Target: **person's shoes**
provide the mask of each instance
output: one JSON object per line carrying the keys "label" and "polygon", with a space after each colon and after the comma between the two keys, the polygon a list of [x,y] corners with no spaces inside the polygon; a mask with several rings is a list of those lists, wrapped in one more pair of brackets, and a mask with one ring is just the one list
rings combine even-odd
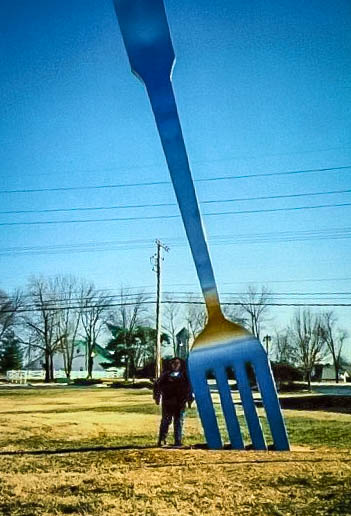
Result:
{"label": "person's shoes", "polygon": [[182,443],[176,443],[171,447],[177,449],[183,448],[183,447]]}
{"label": "person's shoes", "polygon": [[167,443],[165,439],[159,439],[157,443],[158,448],[159,447],[163,447],[167,446]]}

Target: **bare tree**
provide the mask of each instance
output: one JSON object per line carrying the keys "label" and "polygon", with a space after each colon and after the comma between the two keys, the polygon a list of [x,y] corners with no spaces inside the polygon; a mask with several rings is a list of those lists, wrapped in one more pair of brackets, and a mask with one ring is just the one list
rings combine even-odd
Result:
{"label": "bare tree", "polygon": [[42,277],[37,278],[32,278],[29,282],[27,302],[27,307],[28,311],[23,313],[22,320],[27,331],[26,339],[21,341],[28,343],[32,348],[39,349],[43,355],[45,371],[45,382],[50,382],[54,380],[54,374],[53,359],[54,353],[58,350],[60,342],[62,338],[58,322],[59,307],[57,305],[57,295],[54,282]]}
{"label": "bare tree", "polygon": [[133,373],[138,364],[145,359],[145,344],[146,340],[142,328],[147,326],[148,316],[146,304],[147,297],[142,292],[138,293],[131,299],[125,289],[121,288],[120,293],[118,307],[109,315],[108,326],[114,338],[109,344],[111,348],[116,344],[120,348],[125,366],[125,381],[129,378],[131,368]]}
{"label": "bare tree", "polygon": [[146,304],[147,300],[147,297],[142,291],[132,296],[128,295],[127,290],[121,287],[120,291],[118,307],[114,311],[112,314],[112,320],[120,326],[124,328],[132,330],[139,325],[145,325],[148,320],[148,309]]}
{"label": "bare tree", "polygon": [[87,378],[92,378],[92,374],[95,354],[95,347],[98,338],[105,326],[107,314],[110,308],[111,301],[111,297],[104,294],[97,290],[93,283],[89,283],[82,281],[80,288],[79,299],[80,315],[80,319],[84,333],[83,338],[85,339],[86,349],[87,371]]}
{"label": "bare tree", "polygon": [[79,287],[78,280],[72,276],[57,276],[55,279],[55,290],[57,294],[61,308],[58,312],[57,316],[58,332],[61,337],[59,342],[58,349],[61,353],[63,357],[64,368],[67,378],[70,379],[73,364],[74,352],[76,339],[78,332],[81,316],[81,311],[79,308],[77,301],[77,295]]}
{"label": "bare tree", "polygon": [[328,311],[321,314],[321,327],[322,337],[332,357],[333,363],[335,370],[335,380],[337,384],[339,380],[339,374],[342,364],[342,352],[344,343],[348,335],[346,331],[338,328],[336,328],[337,318],[333,312],[334,311]]}
{"label": "bare tree", "polygon": [[225,317],[229,320],[240,325],[245,326],[246,320],[245,321],[245,316],[241,305],[239,304],[230,304],[222,303],[222,310]]}
{"label": "bare tree", "polygon": [[4,337],[5,338],[7,333],[13,330],[16,323],[18,309],[20,308],[22,301],[22,297],[19,291],[16,291],[14,295],[11,297],[2,290],[0,290],[0,344]]}
{"label": "bare tree", "polygon": [[241,306],[246,327],[259,339],[261,330],[269,309],[269,304],[272,299],[272,293],[264,285],[260,291],[254,286],[250,285],[247,290],[247,293],[238,299]]}
{"label": "bare tree", "polygon": [[308,309],[304,309],[296,311],[292,320],[290,330],[289,330],[294,347],[298,364],[304,372],[305,380],[308,384],[310,390],[312,371],[315,365],[323,360],[329,353],[323,335],[320,314],[315,314]]}
{"label": "bare tree", "polygon": [[193,296],[189,296],[186,302],[185,318],[187,325],[187,329],[192,339],[195,339],[205,326],[207,319],[207,315],[206,310],[204,304],[197,302]]}
{"label": "bare tree", "polygon": [[177,353],[177,341],[176,337],[177,333],[177,329],[180,330],[180,326],[182,306],[180,303],[174,303],[171,298],[166,296],[165,300],[166,302],[163,306],[163,312],[162,317],[163,323],[163,327],[169,336],[172,344],[173,350],[173,354],[176,355]]}
{"label": "bare tree", "polygon": [[288,331],[280,332],[276,331],[273,337],[273,345],[275,360],[279,363],[284,363],[293,365],[296,361],[296,357],[295,348],[290,339]]}

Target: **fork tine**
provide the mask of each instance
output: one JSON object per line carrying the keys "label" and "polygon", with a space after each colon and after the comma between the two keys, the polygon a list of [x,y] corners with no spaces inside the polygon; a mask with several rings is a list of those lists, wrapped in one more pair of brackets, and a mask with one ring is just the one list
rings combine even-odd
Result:
{"label": "fork tine", "polygon": [[262,400],[267,416],[268,421],[273,439],[275,449],[281,451],[288,451],[290,448],[286,430],[280,407],[276,390],[273,380],[268,361],[265,364],[261,359],[253,362],[253,365]]}
{"label": "fork tine", "polygon": [[256,450],[265,450],[267,449],[261,426],[257,413],[247,375],[244,362],[239,362],[233,363],[233,367],[235,374],[245,416],[252,442],[253,446]]}
{"label": "fork tine", "polygon": [[192,372],[191,379],[192,388],[195,396],[197,407],[204,431],[206,440],[209,448],[212,449],[222,449],[223,447],[221,438],[210,392],[205,373],[205,371],[195,367]]}
{"label": "fork tine", "polygon": [[224,369],[220,368],[215,369],[215,373],[217,385],[220,396],[222,408],[232,448],[237,449],[244,449],[244,445],[239,424],[236,413],[235,407],[225,371]]}

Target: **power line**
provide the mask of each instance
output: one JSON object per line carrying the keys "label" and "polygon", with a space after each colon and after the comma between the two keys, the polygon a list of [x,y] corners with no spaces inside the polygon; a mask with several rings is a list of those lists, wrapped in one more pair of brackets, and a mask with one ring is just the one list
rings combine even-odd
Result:
{"label": "power line", "polygon": [[[211,246],[224,245],[235,245],[265,243],[304,241],[347,239],[351,237],[351,227],[333,227],[319,230],[312,230],[257,233],[258,234],[218,235],[210,236],[209,239]],[[16,255],[62,254],[90,252],[113,251],[143,249],[148,249],[154,245],[152,239],[134,239],[132,240],[96,242],[91,242],[42,246],[20,246],[4,248],[0,248],[0,255]],[[170,242],[173,247],[186,247],[188,244],[184,238],[175,238],[169,237],[163,239]]]}
{"label": "power line", "polygon": [[[78,302],[88,301],[93,302],[101,300],[102,294],[100,290],[97,294],[90,296],[82,296],[72,295],[76,293],[74,291],[69,293],[72,297],[68,297],[68,293],[63,292],[59,293],[61,297],[52,297],[44,298],[45,303],[53,304]],[[351,291],[315,292],[296,292],[269,292],[270,297],[274,298],[282,296],[286,297],[295,296],[297,297],[320,296],[329,298],[329,296],[351,296]],[[129,294],[105,294],[106,300],[107,302],[118,299],[121,300],[126,298],[135,298],[134,302],[132,303],[137,304],[140,302],[139,293],[131,293]],[[190,291],[176,291],[175,290],[162,292],[167,296],[182,296],[186,295],[191,296],[199,296],[198,292]],[[238,296],[247,296],[247,291],[234,291],[230,292],[221,292],[221,297]],[[149,297],[153,297],[157,294],[154,290],[150,292],[142,292],[143,301],[147,302]],[[0,300],[3,299],[7,302],[12,302],[17,298],[13,296],[0,295]],[[25,294],[20,297],[23,298],[33,298],[32,294]],[[128,303],[133,301],[128,299]],[[32,304],[36,304],[34,301]]]}
{"label": "power line", "polygon": [[[341,149],[345,149],[351,146],[350,142],[346,142],[345,144],[333,147],[329,147],[316,149],[311,149],[299,151],[291,151],[259,154],[254,156],[250,155],[233,156],[209,159],[204,160],[200,159],[201,160],[192,159],[191,162],[193,165],[215,163],[220,162],[242,160],[249,160],[268,157],[305,154],[327,152]],[[92,168],[66,170],[60,171],[60,174],[73,174],[71,173],[79,174],[83,173],[85,174],[100,172],[118,171],[143,170],[153,168],[159,168],[164,167],[164,162],[160,162],[141,165],[121,166],[115,166]],[[26,177],[35,177],[57,175],[57,170],[53,173],[46,172],[41,174],[26,174]]]}
{"label": "power line", "polygon": [[[107,189],[133,187],[137,187],[163,185],[168,185],[172,183],[169,181],[147,181],[149,182],[112,184],[106,185],[82,186],[59,187],[49,188],[10,189],[6,190],[0,190],[0,194],[36,193],[48,192],[69,191],[86,190]],[[203,178],[195,179],[194,182],[207,182],[238,179],[248,179],[252,178],[289,175],[325,172],[337,172],[351,168],[351,164],[345,166],[310,169],[279,172],[258,173],[241,175],[219,176],[208,178]]]}
{"label": "power line", "polygon": [[[82,300],[73,298],[69,300],[60,299],[44,300],[43,305],[48,310],[55,309],[53,310],[83,309],[92,308],[120,306],[135,306],[141,304],[157,304],[156,293],[143,301],[135,299],[130,299],[123,301],[117,298],[112,298],[108,300],[103,304],[97,300],[91,299],[89,304],[84,303]],[[269,306],[285,306],[286,303],[297,302],[302,306],[309,305],[309,300],[312,304],[315,303],[336,302],[340,304],[346,302],[351,303],[350,295],[346,296],[332,296],[310,297],[287,295],[270,302]],[[202,303],[202,301],[191,296],[185,299],[181,297],[184,293],[177,294],[173,293],[176,297],[161,302],[172,304],[173,303],[191,304]],[[221,304],[236,305],[240,306],[247,301],[238,298],[240,294],[231,294],[231,300],[227,294],[221,294],[222,301]],[[26,306],[29,306],[34,309],[40,310],[42,306],[37,303],[30,303],[25,306],[11,307],[11,301],[9,301],[7,310],[2,310],[1,313],[6,313],[6,311],[14,312],[27,309]],[[72,303],[67,306],[67,302]],[[255,303],[248,302],[250,305]]]}
{"label": "power line", "polygon": [[[351,281],[351,277],[339,277],[337,278],[301,278],[281,280],[276,280],[244,281],[228,282],[222,283],[222,285],[241,284],[252,284],[257,283],[261,284],[274,283],[295,283],[316,282],[321,283],[333,281]],[[155,287],[152,285],[140,285],[133,287],[126,287],[126,290],[138,290],[137,294],[127,294],[122,297],[136,297],[140,294],[144,295],[147,300],[150,297],[155,296],[155,292],[148,292],[144,289]],[[177,292],[173,290],[164,292],[167,297],[167,302],[173,302],[169,297],[171,295],[181,295],[198,296],[200,291],[193,292],[181,291]],[[194,283],[179,283],[173,284],[169,283],[167,287],[178,286],[176,287],[189,286],[195,286]],[[110,292],[119,289],[115,288],[107,288],[103,289],[98,289],[98,293]],[[9,295],[1,296],[0,294],[0,298],[7,299],[11,301],[15,300],[14,296]],[[237,294],[232,292],[221,292],[221,297]],[[107,298],[117,298],[121,295],[111,294],[112,295],[106,294]],[[25,294],[20,297],[27,298],[31,296],[27,294]],[[61,301],[54,299],[49,299],[50,302]],[[346,295],[346,292],[339,292],[340,295]],[[274,297],[280,293],[273,292],[273,296]],[[309,292],[305,295],[313,295],[313,292]],[[325,292],[322,294],[330,294],[330,292]],[[136,304],[135,300],[130,304]],[[302,294],[301,292],[292,294]],[[243,292],[243,294],[247,294],[247,292]]]}
{"label": "power line", "polygon": [[[331,278],[299,278],[293,279],[277,280],[267,279],[239,281],[229,282],[222,282],[221,284],[226,286],[244,284],[242,285],[256,284],[265,285],[273,283],[277,284],[294,283],[298,283],[315,282],[319,283],[341,281],[346,282],[351,281],[351,277],[335,277]],[[168,284],[168,288],[173,286],[182,287],[190,286],[194,286],[194,283],[177,283],[173,284]],[[141,286],[137,288],[142,288]]]}
{"label": "power line", "polygon": [[[248,281],[225,282],[221,285],[243,284],[252,284],[289,283],[319,282],[351,281],[351,277],[335,277],[331,278],[302,278],[279,280],[268,279],[258,281],[246,280]],[[154,285],[140,285],[142,286],[127,287],[123,287],[124,290],[139,290],[136,294],[131,293],[129,294],[123,294],[122,297],[131,297],[141,295],[150,296],[154,295],[154,292],[148,292],[144,289],[154,288]],[[165,291],[165,295],[182,294],[199,295],[199,292],[180,291],[178,292],[173,290],[171,291]],[[97,296],[102,293],[120,290],[119,288],[106,288],[102,289],[97,289]],[[177,286],[177,287],[188,286],[194,286],[194,283],[181,283],[177,282],[176,284],[168,284],[168,287]],[[16,298],[10,295],[0,295],[0,298],[6,298],[12,300]],[[232,292],[222,292],[221,296],[235,294]],[[109,295],[105,294],[109,297],[121,297],[120,294],[113,294]],[[22,296],[23,297],[30,297],[29,293]],[[346,294],[346,292],[339,292],[339,294]],[[306,293],[311,295],[314,293],[310,292]],[[324,292],[323,294],[330,294],[328,291],[328,293]],[[280,293],[274,293],[275,296]]]}
{"label": "power line", "polygon": [[[0,226],[14,226],[23,225],[27,226],[32,225],[44,225],[63,224],[86,223],[117,222],[143,220],[149,220],[172,219],[180,218],[179,214],[175,215],[168,215],[146,216],[124,217],[93,219],[77,219],[54,221],[56,220],[44,221],[33,221],[11,222],[1,222]],[[243,214],[266,213],[307,210],[315,209],[344,207],[351,206],[351,203],[337,203],[335,204],[324,204],[309,206],[294,207],[274,208],[252,210],[230,211],[203,213],[203,216],[218,216]]]}
{"label": "power line", "polygon": [[[148,297],[154,295],[154,292],[147,292],[124,294],[103,294],[104,290],[108,291],[113,289],[105,289],[103,290],[99,290],[96,294],[92,295],[81,296],[78,291],[66,292],[61,292],[59,295],[63,297],[43,297],[44,303],[51,303],[82,302],[88,300],[92,302],[101,299],[101,297],[105,297],[106,300],[111,300],[116,298],[121,300],[127,298],[136,298],[135,302],[139,302],[140,294],[144,299],[142,300],[147,300]],[[4,295],[0,295],[0,300],[3,299],[7,300],[11,302],[17,299],[16,296],[11,296],[6,294]],[[30,293],[26,294],[21,294],[19,299],[38,297]],[[79,295],[72,295],[77,293]]]}
{"label": "power line", "polygon": [[[131,287],[105,288],[96,289],[93,294],[82,295],[80,289],[65,291],[60,291],[60,297],[51,297],[45,298],[45,302],[64,302],[68,301],[67,296],[71,296],[69,301],[76,300],[89,300],[97,299],[103,295],[108,299],[116,298],[123,299],[130,297],[134,297],[140,299],[147,300],[148,296],[155,296],[155,290],[149,291],[146,289],[154,289],[154,285],[140,285]],[[294,291],[290,292],[285,291],[281,292],[270,291],[270,295],[274,297],[281,295],[299,295],[303,296],[316,295],[351,295],[351,291],[326,291],[298,292]],[[281,280],[260,280],[259,284],[274,283],[305,282],[344,281],[351,281],[350,277],[336,278],[309,278]],[[183,295],[198,296],[200,291],[184,290],[165,290],[164,294],[169,296],[178,295]],[[221,292],[221,296],[229,296],[246,295],[248,291],[236,290],[227,292]],[[2,294],[0,289],[0,299],[16,300],[19,296],[15,295]],[[231,283],[225,282],[224,285],[237,284],[248,284],[257,283],[257,281],[239,281]],[[172,286],[185,286],[194,285],[192,283],[174,284],[168,284],[168,288]],[[20,298],[30,298],[33,294],[21,294]],[[117,294],[107,294],[107,292],[119,291]],[[137,290],[136,294],[132,292],[127,293],[131,290]]]}
{"label": "power line", "polygon": [[[134,306],[135,302],[129,302],[125,303],[110,303],[102,304],[80,305],[54,306],[45,307],[49,311],[72,310],[87,310],[95,308],[110,308],[124,306]],[[281,307],[285,306],[298,307],[351,307],[351,303],[286,303],[276,302],[260,303],[249,303],[253,306],[262,306]],[[173,300],[163,300],[161,304],[168,304],[172,303],[176,304],[195,305],[200,305],[205,306],[205,301]],[[3,310],[2,313],[22,313],[42,311],[43,307],[29,307],[24,308]],[[221,302],[221,306],[240,306],[243,304],[239,302]],[[156,304],[156,301],[149,300],[151,301],[142,301],[137,304],[141,305],[150,304]]]}
{"label": "power line", "polygon": [[198,179],[194,181],[212,181],[219,180],[238,179],[247,178],[264,177],[277,176],[290,175],[311,173],[333,171],[338,171],[351,168],[351,165],[346,165],[348,166],[326,168],[312,169],[300,170],[279,172],[265,173],[258,173],[246,175],[234,176],[225,176],[213,178],[203,179]]}
{"label": "power line", "polygon": [[[297,279],[275,280],[267,280],[261,281],[262,284],[271,283],[287,283],[308,282],[319,282],[340,281],[351,281],[351,277],[341,277],[337,278],[307,278]],[[240,284],[241,283],[248,284],[257,283],[257,281],[246,281],[244,282],[234,282]],[[226,285],[233,284],[227,282]]]}
{"label": "power line", "polygon": [[[153,207],[164,207],[177,206],[177,203],[156,203],[134,204],[125,205],[103,206],[94,207],[90,206],[86,207],[61,208],[47,209],[23,210],[16,210],[0,211],[0,214],[18,214],[41,213],[61,213],[65,212],[111,210],[120,209],[148,208]],[[268,196],[263,196],[240,198],[222,199],[208,200],[200,201],[200,204],[212,204],[249,201],[279,199],[296,198],[314,196],[329,195],[345,193],[350,193],[351,189],[347,189],[343,190],[339,190],[319,192],[314,192],[291,194],[287,194]]]}
{"label": "power line", "polygon": [[[47,298],[40,302],[32,301],[21,307],[2,309],[0,313],[10,313],[42,310],[41,306],[45,306],[47,310],[54,310],[83,309],[107,307],[130,306],[134,306],[137,304],[154,304],[158,302],[149,298],[156,296],[155,292],[143,293],[142,299],[136,294],[122,295],[106,295],[105,301],[101,303],[101,298],[98,294],[93,296],[79,297],[73,296],[68,299],[63,292],[60,297],[53,297]],[[304,302],[295,303],[287,302],[283,302],[282,299],[263,303],[249,303],[260,307],[261,305],[274,306],[351,306],[351,303],[341,303],[343,296],[347,296],[345,300],[349,299],[351,292],[270,292],[271,297],[295,298],[298,300],[305,298]],[[170,291],[170,292],[165,291],[166,297],[162,303],[199,304],[205,304],[202,300],[196,299],[198,292]],[[232,297],[247,296],[247,292],[222,292],[220,297],[225,298]],[[235,300],[222,301],[221,305],[229,305],[238,306],[242,305],[242,300],[239,299]],[[0,298],[4,299],[10,304],[16,299],[10,296],[0,296]],[[315,301],[330,300],[337,300],[339,296],[338,303],[318,303]],[[309,295],[314,303],[305,303]],[[26,294],[21,297],[31,299],[31,294]],[[187,298],[179,299],[174,296],[188,296]],[[321,297],[321,299],[315,299],[315,296]]]}
{"label": "power line", "polygon": [[[250,303],[250,305],[255,306],[317,306],[321,307],[336,306],[351,306],[351,303]],[[162,301],[165,303],[180,303],[187,304],[204,305],[207,304],[203,301],[193,301],[189,302],[185,301]],[[221,302],[221,305],[232,306],[241,306],[242,303],[236,302],[228,302],[224,301],[226,302]]]}

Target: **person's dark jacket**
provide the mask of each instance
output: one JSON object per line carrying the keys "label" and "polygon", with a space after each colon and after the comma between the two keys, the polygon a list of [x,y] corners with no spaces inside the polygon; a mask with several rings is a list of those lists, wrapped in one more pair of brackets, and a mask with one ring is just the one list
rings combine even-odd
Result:
{"label": "person's dark jacket", "polygon": [[185,371],[183,369],[177,373],[173,371],[167,371],[163,373],[154,385],[153,397],[157,404],[160,402],[160,398],[162,398],[162,405],[170,408],[179,409],[184,409],[187,402],[190,403],[193,401],[193,397],[190,384]]}

